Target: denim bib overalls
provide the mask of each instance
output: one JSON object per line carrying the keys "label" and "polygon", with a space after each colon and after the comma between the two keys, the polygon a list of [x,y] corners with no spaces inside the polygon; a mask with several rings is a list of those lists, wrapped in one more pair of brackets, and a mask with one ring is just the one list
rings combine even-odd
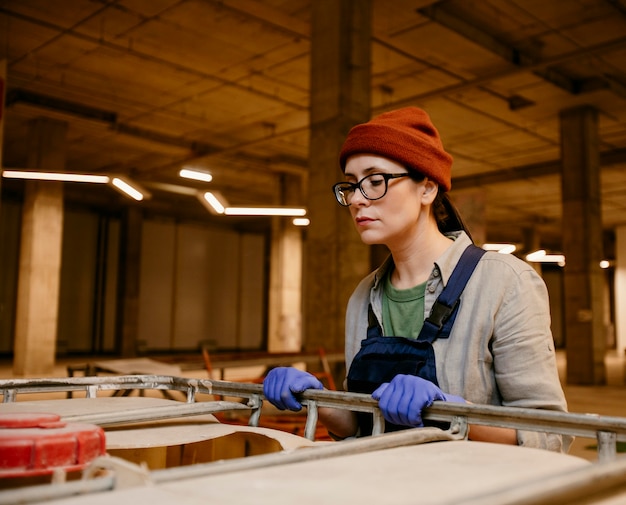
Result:
{"label": "denim bib overalls", "polygon": [[[368,323],[367,336],[361,343],[361,348],[354,358],[347,377],[348,391],[370,394],[382,384],[389,381],[399,374],[415,375],[438,385],[434,350],[432,344],[435,340],[448,338],[455,320],[461,294],[476,266],[485,251],[471,243],[464,251],[451,275],[447,284],[436,300],[429,315],[426,320],[416,340],[397,336],[383,336],[381,327],[374,314],[370,303],[368,311]],[[370,435],[372,431],[372,415],[365,413],[357,413],[361,436]],[[390,432],[408,428],[390,423],[386,423],[385,431]]]}

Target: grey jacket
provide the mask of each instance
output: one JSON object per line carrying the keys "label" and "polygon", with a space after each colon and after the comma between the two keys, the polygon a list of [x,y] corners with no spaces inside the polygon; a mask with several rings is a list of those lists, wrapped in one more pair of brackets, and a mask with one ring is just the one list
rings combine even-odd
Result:
{"label": "grey jacket", "polygon": [[[534,269],[514,256],[488,252],[480,260],[462,295],[456,319],[449,339],[439,339],[434,344],[438,384],[444,392],[461,396],[472,403],[566,411],[566,401],[558,376],[553,338],[551,333],[548,294],[544,282]],[[349,300],[346,317],[346,366],[348,370],[366,335],[368,320],[368,304],[371,303],[375,314],[382,327],[382,277],[392,265],[391,256],[380,268],[361,281]],[[424,319],[428,315],[434,302],[448,280],[463,251],[472,242],[463,231],[449,236],[456,240],[436,262],[427,282]],[[571,437],[539,432],[518,430],[518,445],[534,447],[566,452],[571,442]]]}

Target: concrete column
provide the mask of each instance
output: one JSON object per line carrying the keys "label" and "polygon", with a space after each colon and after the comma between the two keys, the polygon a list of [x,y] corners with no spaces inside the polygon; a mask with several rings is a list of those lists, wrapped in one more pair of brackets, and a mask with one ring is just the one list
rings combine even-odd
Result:
{"label": "concrete column", "polygon": [[310,167],[308,206],[311,223],[307,231],[304,296],[305,302],[305,349],[312,350],[322,346],[328,349],[343,349],[345,310],[349,296],[361,278],[370,271],[370,250],[361,241],[351,221],[348,210],[337,205],[331,192],[332,184],[343,179],[338,163],[338,153],[349,129],[354,125],[370,119],[370,68],[371,2],[367,0],[316,0],[312,5],[311,112]]}
{"label": "concrete column", "polygon": [[[526,254],[539,250],[541,244],[540,235],[536,228],[532,227],[526,227],[522,230],[523,240],[523,249]],[[528,263],[536,270],[539,275],[543,275],[542,274],[541,262],[532,262]]]}
{"label": "concrete column", "polygon": [[[272,231],[270,261],[270,270],[268,348],[268,352],[299,352],[302,347],[302,278],[303,246],[302,239],[303,229],[292,224],[292,220],[281,217],[274,217],[272,221]],[[283,204],[291,205],[300,201],[301,185],[300,177],[285,174],[283,181]]]}
{"label": "concrete column", "polygon": [[615,318],[616,348],[618,356],[623,356],[626,351],[626,225],[616,227],[616,253],[615,276],[614,282],[615,284]]}
{"label": "concrete column", "polygon": [[136,356],[138,351],[139,299],[142,222],[143,218],[141,209],[131,203],[127,208],[122,218],[120,234],[120,252],[118,290],[118,311],[116,339],[116,349],[122,357],[127,358]]}
{"label": "concrete column", "polygon": [[604,359],[606,343],[603,322],[603,276],[599,264],[603,255],[603,241],[601,221],[601,207],[597,110],[591,107],[583,106],[562,111],[560,115],[561,125],[563,224],[563,249],[566,259],[564,270],[564,282],[565,336],[567,363],[567,383],[581,385],[604,384],[606,380]]}
{"label": "concrete column", "polygon": [[[23,210],[18,285],[13,372],[16,376],[34,376],[50,374],[54,369],[57,332],[63,222],[63,183],[40,181],[26,182]],[[59,121],[40,118],[31,123],[29,131],[29,168],[63,170],[65,166],[65,141],[67,124]]]}

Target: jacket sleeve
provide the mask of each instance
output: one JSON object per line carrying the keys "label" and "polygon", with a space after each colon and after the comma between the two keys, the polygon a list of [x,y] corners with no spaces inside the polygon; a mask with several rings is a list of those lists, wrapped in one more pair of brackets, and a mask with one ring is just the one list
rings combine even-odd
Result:
{"label": "jacket sleeve", "polygon": [[[548,294],[544,282],[534,270],[530,268],[517,272],[517,282],[511,282],[507,287],[500,307],[496,314],[492,347],[495,379],[502,398],[502,405],[507,406],[563,411],[567,410],[566,400],[559,380],[553,338],[551,333]],[[573,437],[541,432],[518,430],[518,445],[567,452]]]}

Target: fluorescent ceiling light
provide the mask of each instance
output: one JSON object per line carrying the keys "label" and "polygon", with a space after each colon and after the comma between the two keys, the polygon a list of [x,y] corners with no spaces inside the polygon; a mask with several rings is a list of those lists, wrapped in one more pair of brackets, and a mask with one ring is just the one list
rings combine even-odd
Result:
{"label": "fluorescent ceiling light", "polygon": [[294,218],[292,221],[292,223],[296,226],[307,226],[310,224],[310,220],[307,218]]}
{"label": "fluorescent ceiling light", "polygon": [[486,243],[481,246],[485,250],[492,251],[496,251],[502,254],[511,254],[516,250],[516,246],[514,244],[500,243]]}
{"label": "fluorescent ceiling light", "polygon": [[272,207],[227,207],[224,212],[226,215],[237,216],[287,216],[298,217],[306,215],[306,209],[302,208]]}
{"label": "fluorescent ceiling light", "polygon": [[216,192],[205,192],[198,195],[201,202],[211,213],[216,214],[224,214],[226,205],[227,205],[226,201],[220,193]]}
{"label": "fluorescent ceiling light", "polygon": [[306,215],[306,209],[302,208],[272,207],[230,207],[224,197],[218,191],[198,193],[198,197],[203,205],[212,213],[216,214],[234,216],[287,216],[300,217]]}
{"label": "fluorescent ceiling light", "polygon": [[111,182],[113,186],[119,190],[126,195],[138,201],[142,200],[147,196],[147,192],[138,189],[137,185],[132,185],[128,182],[118,177],[114,177]]}
{"label": "fluorescent ceiling light", "polygon": [[565,256],[561,254],[547,254],[545,250],[538,250],[533,252],[526,255],[526,260],[530,262],[552,263],[556,263],[560,266],[565,266]]}
{"label": "fluorescent ceiling light", "polygon": [[211,182],[213,178],[210,173],[193,169],[180,169],[179,175],[184,178],[192,179],[207,182]]}
{"label": "fluorescent ceiling light", "polygon": [[67,182],[103,183],[109,183],[109,176],[87,174],[71,173],[62,173],[48,172],[13,170],[4,170],[2,174],[5,178],[23,179],[32,180],[41,180]]}

